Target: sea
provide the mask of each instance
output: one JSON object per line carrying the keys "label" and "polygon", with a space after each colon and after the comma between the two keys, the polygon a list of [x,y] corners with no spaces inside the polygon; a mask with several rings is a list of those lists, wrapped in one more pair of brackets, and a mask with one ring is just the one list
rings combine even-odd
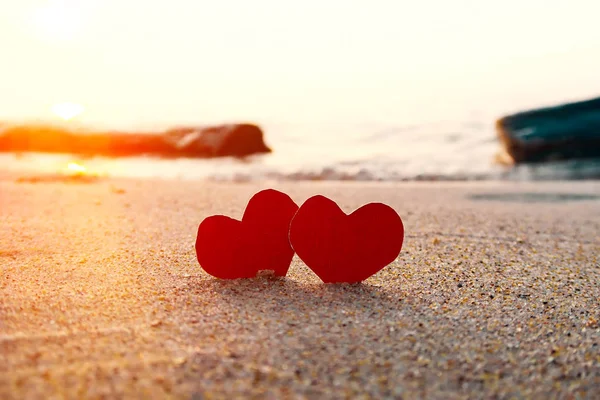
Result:
{"label": "sea", "polygon": [[273,153],[238,159],[229,157],[208,159],[181,158],[177,159],[161,159],[149,157],[116,158],[96,157],[81,159],[72,155],[29,153],[20,154],[0,153],[0,170],[25,174],[84,173],[98,176],[241,182],[263,180],[287,181],[304,180],[399,181],[428,180],[562,180],[600,178],[600,160],[577,160],[516,167],[497,162],[501,148],[494,126],[495,120],[441,121],[417,124],[339,123],[259,123],[265,134],[265,141],[272,149]]}

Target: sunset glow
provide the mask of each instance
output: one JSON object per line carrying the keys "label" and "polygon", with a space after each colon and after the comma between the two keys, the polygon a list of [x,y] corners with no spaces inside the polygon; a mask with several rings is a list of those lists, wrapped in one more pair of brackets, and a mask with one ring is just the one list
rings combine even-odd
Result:
{"label": "sunset glow", "polygon": [[66,121],[70,120],[78,116],[84,111],[84,107],[82,105],[74,103],[60,103],[52,106],[52,113],[62,119]]}
{"label": "sunset glow", "polygon": [[387,0],[368,1],[310,0],[293,4],[271,0],[217,2],[181,0],[171,2],[132,0],[25,0],[1,2],[0,9],[0,38],[4,60],[0,84],[3,93],[20,93],[0,99],[0,118],[42,117],[55,96],[75,98],[91,110],[80,118],[82,123],[121,125],[143,124],[245,120],[290,123],[337,122],[402,124],[457,119],[476,112],[488,121],[505,113],[540,105],[595,96],[600,88],[596,74],[600,67],[600,33],[596,21],[600,11],[600,2],[594,0],[477,2],[472,0],[410,2]]}
{"label": "sunset glow", "polygon": [[68,162],[67,168],[70,172],[80,174],[84,174],[87,172],[87,168],[84,166],[76,162],[70,162],[69,164]]}

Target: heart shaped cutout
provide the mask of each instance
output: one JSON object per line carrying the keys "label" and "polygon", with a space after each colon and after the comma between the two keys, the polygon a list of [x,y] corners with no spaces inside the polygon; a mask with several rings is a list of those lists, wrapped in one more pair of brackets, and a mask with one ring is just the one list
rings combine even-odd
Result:
{"label": "heart shaped cutout", "polygon": [[217,215],[206,218],[199,225],[195,247],[198,262],[203,269],[212,276],[223,279],[253,278],[262,270],[273,270],[276,276],[285,276],[289,268],[294,252],[290,245],[288,237],[290,223],[299,206],[286,194],[272,189],[257,192],[250,200],[246,208],[241,221],[222,215]]}
{"label": "heart shaped cutout", "polygon": [[310,198],[302,205],[292,220],[290,228],[290,242],[297,255],[310,268],[326,283],[352,283],[361,282],[379,271],[394,261],[401,251],[404,237],[404,227],[401,219],[394,209],[382,203],[370,203],[346,215],[335,202],[323,196],[319,195]]}

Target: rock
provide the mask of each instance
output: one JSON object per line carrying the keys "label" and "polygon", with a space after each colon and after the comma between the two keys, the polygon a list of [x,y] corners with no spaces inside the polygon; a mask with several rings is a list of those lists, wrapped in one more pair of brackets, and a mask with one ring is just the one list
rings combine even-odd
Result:
{"label": "rock", "polygon": [[86,156],[110,156],[114,157],[147,155],[162,157],[218,157],[229,156],[242,157],[255,154],[272,152],[264,143],[262,130],[258,126],[250,124],[232,124],[212,127],[186,127],[169,130],[161,133],[121,132],[93,132],[75,131],[55,126],[35,125],[5,126],[0,132],[0,152],[30,152],[69,153]]}
{"label": "rock", "polygon": [[167,131],[166,136],[173,142],[175,147],[187,154],[206,153],[213,157],[230,156],[241,157],[258,153],[267,153],[272,151],[265,144],[263,138],[263,133],[258,126],[250,124],[232,124],[205,128],[179,128]]}
{"label": "rock", "polygon": [[528,111],[506,116],[498,120],[496,124],[497,133],[506,153],[510,156],[515,163],[535,163],[574,159],[600,158],[600,97],[590,100],[571,103]]}

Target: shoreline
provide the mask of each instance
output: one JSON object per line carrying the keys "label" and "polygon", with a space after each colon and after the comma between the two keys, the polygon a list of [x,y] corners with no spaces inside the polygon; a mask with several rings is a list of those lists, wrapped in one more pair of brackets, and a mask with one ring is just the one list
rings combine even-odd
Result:
{"label": "shoreline", "polygon": [[66,154],[27,153],[20,156],[0,153],[0,176],[6,171],[28,175],[41,175],[68,172],[68,164],[75,163],[91,174],[116,178],[151,179],[165,178],[169,179],[200,180],[216,182],[258,182],[266,180],[286,182],[309,181],[404,182],[419,181],[441,182],[494,181],[529,181],[536,182],[566,180],[600,180],[600,159],[572,160],[537,164],[505,165],[494,161],[492,156],[488,159],[477,158],[470,163],[455,160],[425,162],[409,157],[401,157],[394,161],[388,157],[382,161],[372,158],[357,160],[305,155],[291,154],[287,151],[276,151],[270,155],[255,156],[244,159],[225,157],[206,159],[183,158],[165,159],[144,157],[102,158],[80,158]]}

